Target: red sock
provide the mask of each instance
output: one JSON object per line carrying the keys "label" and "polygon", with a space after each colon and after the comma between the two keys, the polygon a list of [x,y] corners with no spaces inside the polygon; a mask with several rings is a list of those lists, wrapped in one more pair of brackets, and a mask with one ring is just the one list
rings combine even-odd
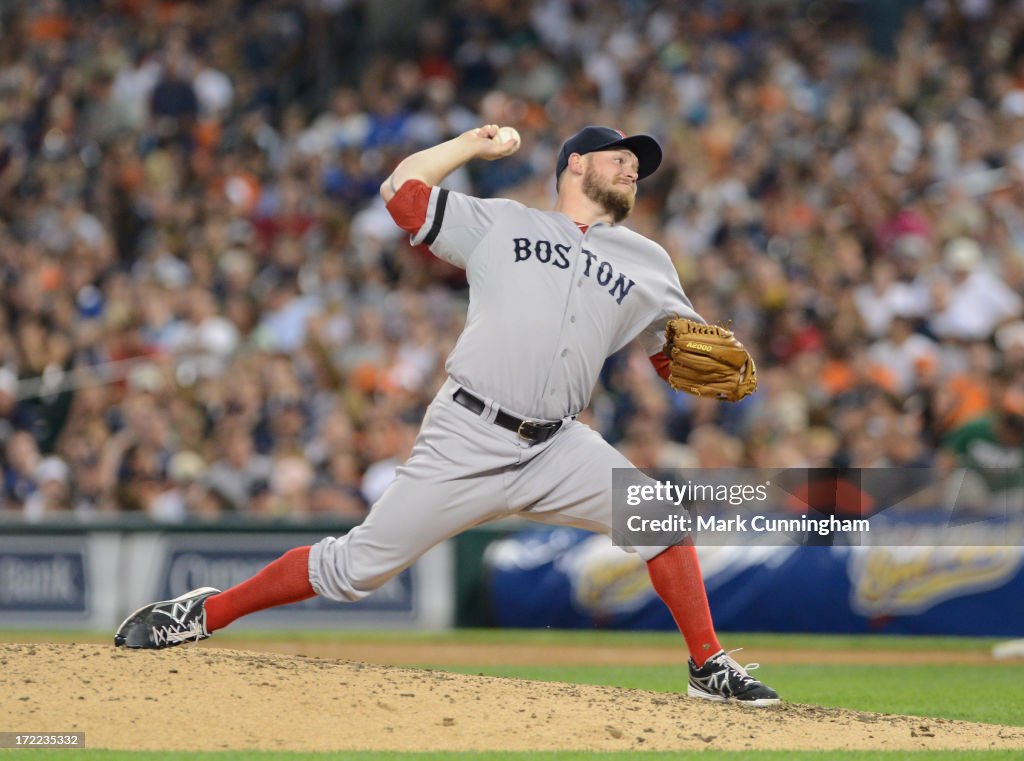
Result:
{"label": "red sock", "polygon": [[308,560],[311,546],[292,549],[265,567],[253,577],[225,591],[209,597],[205,602],[207,632],[211,632],[225,627],[240,617],[261,610],[304,600],[316,596],[308,577]]}
{"label": "red sock", "polygon": [[669,548],[647,563],[648,572],[656,592],[669,609],[687,644],[691,656],[699,668],[706,660],[721,649],[714,628],[696,550],[691,542]]}

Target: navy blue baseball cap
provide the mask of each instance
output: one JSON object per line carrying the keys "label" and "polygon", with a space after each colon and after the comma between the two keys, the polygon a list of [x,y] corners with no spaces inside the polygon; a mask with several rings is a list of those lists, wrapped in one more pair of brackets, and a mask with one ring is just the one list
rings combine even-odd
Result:
{"label": "navy blue baseball cap", "polygon": [[643,179],[653,173],[660,165],[662,158],[662,151],[660,145],[653,137],[643,134],[628,136],[617,130],[603,126],[590,125],[585,127],[564,142],[559,153],[556,168],[556,180],[567,166],[570,155],[576,153],[583,155],[594,152],[622,148],[629,150],[637,156],[639,162],[638,179]]}

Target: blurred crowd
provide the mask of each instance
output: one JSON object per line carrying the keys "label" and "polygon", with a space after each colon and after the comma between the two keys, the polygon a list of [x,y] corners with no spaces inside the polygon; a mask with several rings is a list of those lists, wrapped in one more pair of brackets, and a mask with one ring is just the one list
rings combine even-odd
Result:
{"label": "blurred crowd", "polygon": [[166,522],[228,515],[362,517],[406,456],[464,319],[467,294],[463,274],[411,246],[384,209],[376,189],[401,157],[483,123],[513,124],[523,136],[523,150],[508,160],[465,167],[447,180],[455,190],[551,206],[555,152],[564,138],[588,122],[657,135],[666,150],[661,170],[644,183],[630,226],[665,245],[697,310],[710,321],[729,321],[759,362],[761,390],[737,406],[672,393],[635,348],[611,358],[584,418],[642,467],[971,467],[998,490],[1022,485],[1024,460],[1024,3],[993,0],[837,3],[619,0],[457,0],[396,4],[421,16],[392,26],[394,38],[365,34],[385,7],[365,0],[176,2],[151,0],[35,1],[0,4],[0,433],[3,476],[0,515],[144,513]]}

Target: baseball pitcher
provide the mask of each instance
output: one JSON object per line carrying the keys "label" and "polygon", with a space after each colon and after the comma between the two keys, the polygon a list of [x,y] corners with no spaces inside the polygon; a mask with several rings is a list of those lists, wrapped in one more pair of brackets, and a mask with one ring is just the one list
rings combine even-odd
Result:
{"label": "baseball pitcher", "polygon": [[[661,246],[621,225],[634,205],[638,182],[657,170],[663,153],[654,138],[588,125],[563,143],[556,162],[557,202],[552,210],[537,210],[509,200],[475,198],[438,187],[448,174],[473,159],[498,160],[519,149],[517,133],[488,124],[405,158],[380,188],[395,223],[435,255],[465,270],[471,291],[466,326],[446,364],[448,377],[429,407],[409,459],[363,523],[347,534],[288,552],[251,579],[223,592],[207,587],[142,608],[126,620],[114,635],[117,646],[159,648],[205,638],[247,613],[320,595],[339,601],[357,601],[370,594],[437,543],[474,526],[511,515],[610,534],[612,527],[612,469],[632,467],[625,457],[576,417],[587,405],[605,359],[631,341],[639,341],[664,379],[685,392],[736,401],[756,388],[756,369],[747,351],[727,329],[704,324],[683,291],[670,258]],[[671,547],[630,547],[646,561],[654,588],[670,610],[690,650],[688,695],[756,707],[779,703],[778,693],[754,678],[719,646],[712,620],[694,545],[686,541]]]}

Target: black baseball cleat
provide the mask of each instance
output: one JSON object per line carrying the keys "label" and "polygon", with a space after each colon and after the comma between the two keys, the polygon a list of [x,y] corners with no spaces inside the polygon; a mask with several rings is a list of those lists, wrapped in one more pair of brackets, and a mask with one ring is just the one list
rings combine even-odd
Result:
{"label": "black baseball cleat", "polygon": [[780,699],[777,692],[749,675],[748,670],[759,668],[756,663],[743,667],[729,655],[736,650],[728,652],[721,650],[706,661],[699,669],[691,657],[689,661],[689,673],[688,696],[720,702],[733,702],[747,706],[766,706],[780,704]]}
{"label": "black baseball cleat", "polygon": [[124,646],[129,648],[160,649],[176,646],[189,641],[198,641],[211,637],[206,628],[205,600],[221,591],[211,587],[200,587],[171,600],[156,602],[141,608],[128,617],[117,630],[114,637],[115,646]]}

